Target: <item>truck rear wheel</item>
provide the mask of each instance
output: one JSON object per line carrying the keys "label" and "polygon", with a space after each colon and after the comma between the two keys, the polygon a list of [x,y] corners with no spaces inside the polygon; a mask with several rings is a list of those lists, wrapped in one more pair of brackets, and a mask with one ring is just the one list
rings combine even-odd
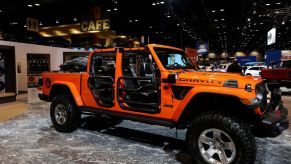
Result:
{"label": "truck rear wheel", "polygon": [[51,104],[50,111],[51,120],[56,130],[62,132],[71,132],[76,129],[77,129],[80,123],[81,113],[77,108],[77,107],[71,97],[67,95],[59,95],[54,98]]}
{"label": "truck rear wheel", "polygon": [[256,156],[256,146],[255,139],[248,126],[245,125],[240,121],[229,116],[225,115],[221,113],[205,113],[195,118],[188,128],[186,136],[186,142],[191,154],[195,159],[197,163],[224,163],[254,163]]}

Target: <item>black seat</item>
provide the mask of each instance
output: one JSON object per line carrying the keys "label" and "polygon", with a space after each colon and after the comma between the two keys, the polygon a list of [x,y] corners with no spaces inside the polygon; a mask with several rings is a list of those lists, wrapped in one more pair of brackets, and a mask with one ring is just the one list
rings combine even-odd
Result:
{"label": "black seat", "polygon": [[[125,100],[137,102],[156,103],[157,101],[157,90],[154,84],[141,84],[140,80],[136,79],[132,78],[134,79],[124,79],[124,82],[125,90],[127,94],[125,98]],[[135,64],[130,62],[128,65],[125,65],[125,69],[123,71],[124,76],[129,77],[138,77],[135,70]],[[132,103],[129,105],[134,106],[139,106]],[[131,91],[126,91],[126,89],[131,89]]]}

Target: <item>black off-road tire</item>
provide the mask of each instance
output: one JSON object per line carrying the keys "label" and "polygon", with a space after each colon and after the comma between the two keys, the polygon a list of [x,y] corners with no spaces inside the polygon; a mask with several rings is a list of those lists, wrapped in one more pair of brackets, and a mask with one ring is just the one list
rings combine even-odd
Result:
{"label": "black off-road tire", "polygon": [[[51,104],[50,111],[51,120],[53,124],[53,125],[57,131],[64,132],[68,133],[73,131],[79,127],[80,126],[81,112],[76,105],[72,97],[67,95],[59,95],[54,98]],[[67,115],[67,117],[66,122],[65,120],[63,124],[58,123],[57,119],[56,118],[55,113],[57,109],[55,108],[59,105],[62,105],[64,108]]]}
{"label": "black off-road tire", "polygon": [[236,155],[234,156],[234,160],[230,163],[241,164],[250,164],[255,162],[256,156],[256,144],[254,136],[251,131],[250,128],[243,123],[239,120],[235,118],[222,113],[214,112],[210,112],[208,113],[204,113],[199,116],[195,118],[189,126],[186,135],[186,142],[191,155],[194,159],[195,163],[203,164],[207,163],[201,154],[199,148],[198,141],[199,137],[203,131],[214,128],[221,130],[231,137],[234,143],[236,151]]}

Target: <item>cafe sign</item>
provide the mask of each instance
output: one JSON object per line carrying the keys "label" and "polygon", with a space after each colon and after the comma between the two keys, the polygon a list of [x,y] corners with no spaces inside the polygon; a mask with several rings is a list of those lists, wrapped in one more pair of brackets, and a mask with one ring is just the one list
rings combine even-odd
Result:
{"label": "cafe sign", "polygon": [[82,32],[93,31],[97,31],[110,30],[110,20],[108,19],[104,19],[102,20],[96,20],[82,21],[80,25],[80,28]]}

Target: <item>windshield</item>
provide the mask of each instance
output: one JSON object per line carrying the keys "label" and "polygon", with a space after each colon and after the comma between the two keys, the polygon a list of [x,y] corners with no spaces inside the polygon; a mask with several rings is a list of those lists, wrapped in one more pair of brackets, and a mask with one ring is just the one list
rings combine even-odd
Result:
{"label": "windshield", "polygon": [[190,60],[187,56],[183,51],[176,50],[163,48],[154,48],[155,51],[160,60],[164,67],[164,68],[169,69],[184,69],[188,68],[192,69],[196,69],[196,67],[192,64]]}

